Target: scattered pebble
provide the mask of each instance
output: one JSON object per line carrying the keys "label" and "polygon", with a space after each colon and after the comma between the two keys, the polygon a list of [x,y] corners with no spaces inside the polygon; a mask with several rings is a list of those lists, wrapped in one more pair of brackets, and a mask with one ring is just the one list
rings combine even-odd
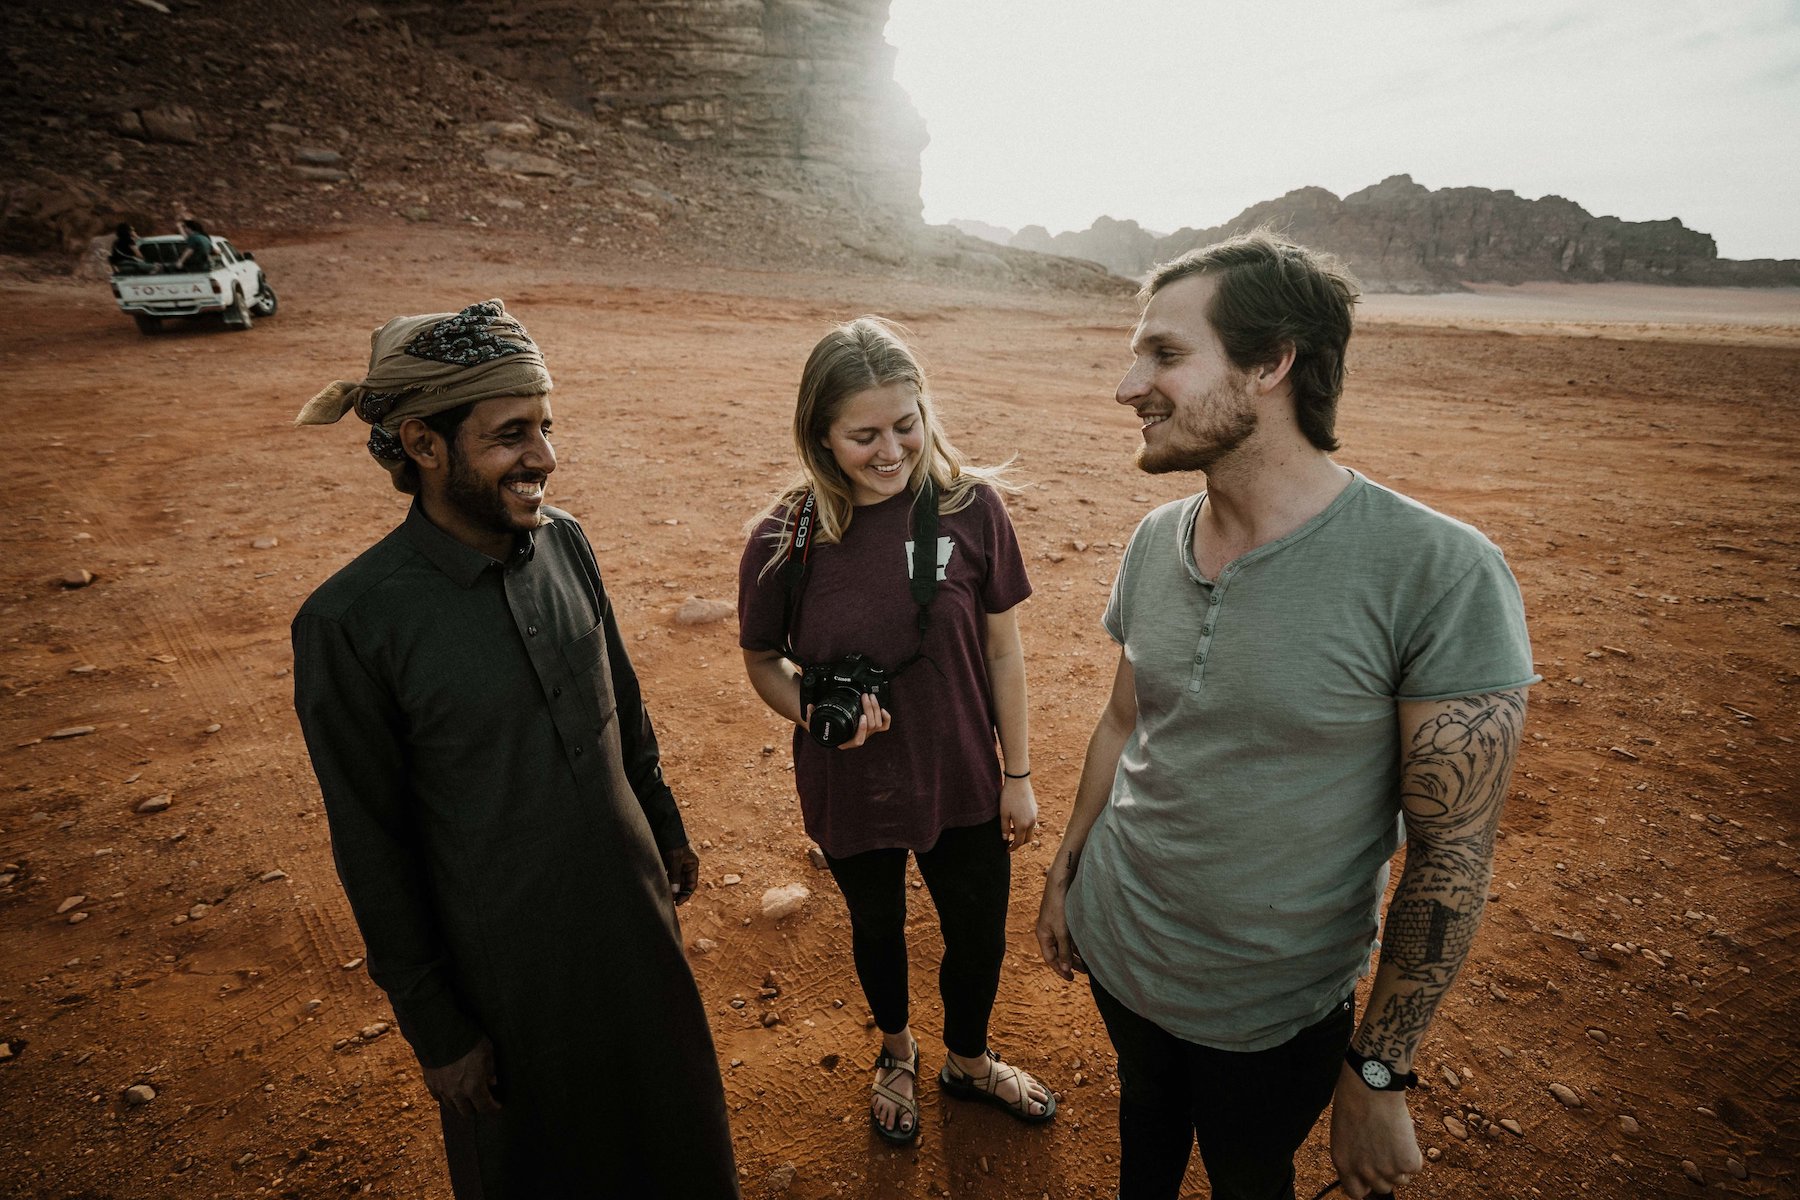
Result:
{"label": "scattered pebble", "polygon": [[165,811],[172,805],[172,798],[170,794],[164,793],[146,798],[135,806],[135,811],[141,814],[147,814]]}
{"label": "scattered pebble", "polygon": [[192,920],[198,921],[204,918],[210,910],[210,905],[203,902],[194,905],[189,911],[187,915]]}
{"label": "scattered pebble", "polygon": [[1459,1140],[1466,1140],[1470,1134],[1464,1122],[1454,1117],[1446,1116],[1441,1119],[1444,1127],[1451,1135]]}
{"label": "scattered pebble", "polygon": [[778,920],[799,911],[810,896],[810,890],[800,883],[792,883],[769,889],[762,896],[761,906],[764,919]]}
{"label": "scattered pebble", "polygon": [[320,999],[315,998],[307,1001],[303,1007],[303,1011],[309,1014],[318,1011],[322,1006],[324,1002]]}
{"label": "scattered pebble", "polygon": [[342,969],[347,970],[354,970],[362,966],[364,959],[360,956],[349,959],[341,964]]}
{"label": "scattered pebble", "polygon": [[360,1029],[359,1036],[366,1041],[372,1041],[386,1034],[390,1029],[389,1023],[382,1021],[378,1021]]}
{"label": "scattered pebble", "polygon": [[1446,1065],[1441,1067],[1441,1075],[1452,1089],[1460,1089],[1462,1082],[1461,1077],[1450,1067]]}
{"label": "scattered pebble", "polygon": [[693,626],[713,623],[736,615],[736,607],[734,603],[718,600],[710,600],[690,596],[676,611],[675,620],[678,625]]}
{"label": "scattered pebble", "polygon": [[1606,1044],[1609,1040],[1609,1036],[1605,1030],[1598,1028],[1589,1028],[1586,1035],[1591,1039],[1600,1044]]}
{"label": "scattered pebble", "polygon": [[87,587],[94,581],[95,577],[93,573],[85,569],[77,568],[66,573],[60,578],[61,587],[71,590]]}
{"label": "scattered pebble", "polygon": [[47,740],[61,740],[85,736],[95,732],[96,727],[89,725],[62,728],[45,735]]}
{"label": "scattered pebble", "polygon": [[782,1019],[776,1011],[772,1010],[768,1010],[763,1013],[761,1019],[762,1027],[769,1028],[781,1023]]}
{"label": "scattered pebble", "polygon": [[784,1195],[794,1184],[797,1173],[795,1166],[791,1163],[785,1162],[771,1171],[768,1179],[769,1187],[776,1196]]}
{"label": "scattered pebble", "polygon": [[273,869],[264,873],[260,878],[260,882],[267,883],[278,881],[288,878],[287,874],[284,870],[278,869]]}
{"label": "scattered pebble", "polygon": [[1560,1083],[1551,1083],[1548,1090],[1559,1102],[1568,1107],[1575,1108],[1583,1107],[1583,1101],[1579,1094],[1572,1089]]}
{"label": "scattered pebble", "polygon": [[1739,1180],[1747,1180],[1747,1170],[1744,1164],[1736,1158],[1729,1157],[1725,1160],[1727,1169],[1733,1177]]}
{"label": "scattered pebble", "polygon": [[1636,1119],[1628,1115],[1622,1115],[1619,1119],[1619,1124],[1622,1132],[1633,1137],[1639,1133],[1639,1124]]}
{"label": "scattered pebble", "polygon": [[81,923],[88,919],[89,915],[86,911],[77,911],[69,915],[67,919],[68,924],[73,925]]}
{"label": "scattered pebble", "polygon": [[202,732],[209,735],[219,732],[223,727],[220,723],[215,722],[204,728]]}
{"label": "scattered pebble", "polygon": [[1495,1123],[1515,1137],[1525,1137],[1525,1130],[1518,1122],[1509,1117],[1502,1117]]}
{"label": "scattered pebble", "polygon": [[1685,1176],[1695,1183],[1704,1185],[1706,1181],[1704,1176],[1695,1162],[1684,1158],[1680,1165]]}
{"label": "scattered pebble", "polygon": [[279,545],[279,539],[272,535],[264,535],[254,539],[251,544],[253,549],[264,550],[275,548]]}
{"label": "scattered pebble", "polygon": [[69,674],[85,675],[94,673],[99,669],[93,664],[79,664],[69,669]]}
{"label": "scattered pebble", "polygon": [[1426,1148],[1425,1157],[1428,1161],[1435,1162],[1439,1161],[1442,1156],[1442,1151],[1438,1148],[1434,1146]]}
{"label": "scattered pebble", "polygon": [[818,846],[808,846],[807,857],[812,867],[817,870],[828,870],[829,866],[824,852]]}
{"label": "scattered pebble", "polygon": [[723,876],[722,882],[724,886],[736,886],[742,883],[742,877],[734,873],[728,873]]}
{"label": "scattered pebble", "polygon": [[86,895],[76,895],[65,898],[56,909],[57,915],[62,915],[77,907],[86,900]]}
{"label": "scattered pebble", "polygon": [[717,943],[713,939],[702,937],[695,940],[691,948],[695,954],[703,956],[710,954],[717,949]]}
{"label": "scattered pebble", "polygon": [[157,1093],[154,1088],[146,1084],[136,1084],[124,1089],[123,1099],[126,1104],[134,1107],[147,1104],[156,1099]]}

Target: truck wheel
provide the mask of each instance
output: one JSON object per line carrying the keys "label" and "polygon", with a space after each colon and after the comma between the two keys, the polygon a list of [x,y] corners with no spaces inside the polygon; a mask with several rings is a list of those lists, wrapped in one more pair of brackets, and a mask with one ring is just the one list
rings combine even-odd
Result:
{"label": "truck wheel", "polygon": [[278,307],[278,300],[274,289],[270,286],[265,278],[259,278],[259,291],[250,309],[256,318],[265,318],[275,315]]}
{"label": "truck wheel", "polygon": [[140,333],[146,335],[157,335],[161,330],[161,321],[159,317],[143,314],[133,314],[134,321]]}
{"label": "truck wheel", "polygon": [[241,331],[249,329],[253,323],[253,318],[248,304],[241,288],[235,288],[232,305],[225,311],[224,322],[227,327]]}

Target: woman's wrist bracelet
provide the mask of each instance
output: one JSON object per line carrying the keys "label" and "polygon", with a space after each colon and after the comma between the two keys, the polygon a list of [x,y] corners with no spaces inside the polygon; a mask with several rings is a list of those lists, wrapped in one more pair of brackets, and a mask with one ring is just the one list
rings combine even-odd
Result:
{"label": "woman's wrist bracelet", "polygon": [[1032,772],[1028,769],[1022,773],[1018,774],[1007,772],[1003,769],[1003,776],[1008,779],[1023,779],[1028,778]]}

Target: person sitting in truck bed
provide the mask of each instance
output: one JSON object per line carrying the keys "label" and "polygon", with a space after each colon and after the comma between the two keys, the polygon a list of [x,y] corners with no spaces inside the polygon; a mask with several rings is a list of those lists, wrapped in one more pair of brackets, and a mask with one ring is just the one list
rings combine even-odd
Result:
{"label": "person sitting in truck bed", "polygon": [[147,273],[155,269],[145,258],[138,245],[138,236],[130,224],[122,222],[116,226],[115,237],[108,255],[109,265],[114,274],[128,274]]}
{"label": "person sitting in truck bed", "polygon": [[212,266],[213,244],[202,225],[192,217],[178,222],[179,229],[185,234],[187,244],[176,264],[176,271],[208,272]]}

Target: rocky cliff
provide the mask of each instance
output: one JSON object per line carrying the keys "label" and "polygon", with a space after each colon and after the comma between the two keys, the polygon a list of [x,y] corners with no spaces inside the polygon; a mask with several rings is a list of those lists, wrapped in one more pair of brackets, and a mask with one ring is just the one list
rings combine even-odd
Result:
{"label": "rocky cliff", "polygon": [[883,40],[890,0],[568,0],[562,4],[519,0],[479,3],[444,1],[388,10],[428,22],[435,43],[516,82],[543,88],[573,108],[609,123],[794,177],[801,186],[837,202],[887,211],[916,223],[921,211],[919,157],[927,141],[923,122],[893,78],[894,49]]}
{"label": "rocky cliff", "polygon": [[1101,217],[1089,230],[1050,237],[1035,226],[1015,235],[1012,245],[1091,259],[1122,275],[1139,276],[1152,264],[1262,224],[1303,243],[1343,257],[1370,291],[1456,291],[1464,282],[1617,281],[1748,286],[1800,286],[1800,261],[1720,260],[1713,237],[1687,228],[1678,219],[1638,222],[1593,215],[1571,200],[1552,195],[1531,201],[1508,190],[1473,188],[1428,189],[1403,174],[1340,198],[1323,188],[1302,188],[1247,209],[1223,224],[1201,229],[1185,228],[1159,239],[1130,222]]}

